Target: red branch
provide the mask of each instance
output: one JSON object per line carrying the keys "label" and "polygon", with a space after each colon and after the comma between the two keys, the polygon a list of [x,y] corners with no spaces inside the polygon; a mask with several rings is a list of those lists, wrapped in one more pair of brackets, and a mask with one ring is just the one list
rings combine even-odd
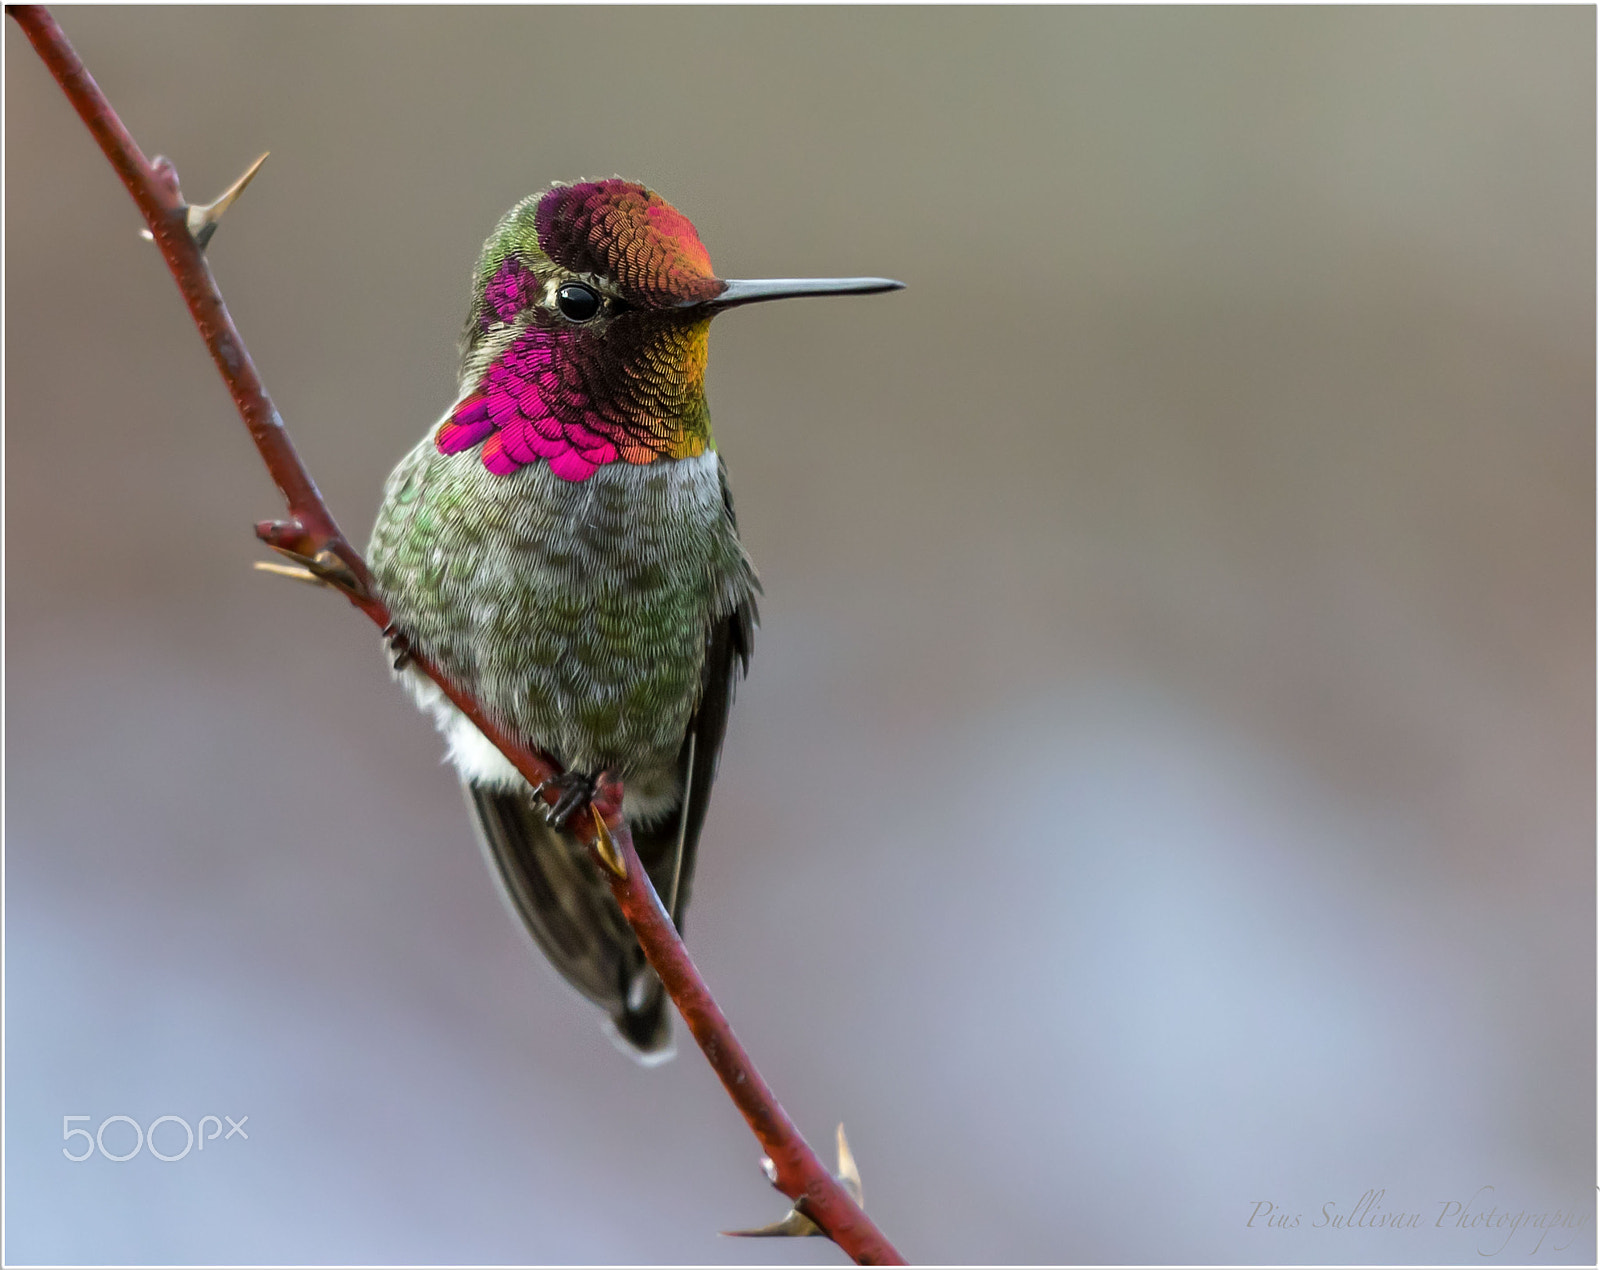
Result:
{"label": "red branch", "polygon": [[[201,247],[190,230],[176,172],[166,159],[147,160],[49,13],[43,6],[7,5],[6,12],[18,23],[122,180],[140,210],[272,478],[284,495],[291,520],[258,524],[257,535],[339,589],[378,626],[387,630],[392,620],[359,553],[345,539],[303,464],[228,312]],[[905,1264],[899,1254],[810,1149],[750,1060],[698,972],[636,854],[621,812],[621,783],[606,780],[595,802],[625,867],[625,878],[606,870],[615,897],[686,1024],[775,1167],[774,1185],[858,1264]],[[508,758],[535,788],[560,773],[552,758],[503,733],[471,697],[415,651],[411,659]]]}

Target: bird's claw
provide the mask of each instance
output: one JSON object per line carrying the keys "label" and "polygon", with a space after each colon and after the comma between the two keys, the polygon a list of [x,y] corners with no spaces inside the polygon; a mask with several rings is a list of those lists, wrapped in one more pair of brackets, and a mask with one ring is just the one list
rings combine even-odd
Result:
{"label": "bird's claw", "polygon": [[557,800],[545,812],[546,823],[556,828],[565,828],[572,814],[592,800],[597,790],[598,777],[578,772],[565,772],[541,785],[535,792],[540,793],[547,788],[555,788],[558,792]]}
{"label": "bird's claw", "polygon": [[403,669],[415,658],[409,638],[394,622],[382,630],[384,638],[394,656],[393,669],[399,671]]}

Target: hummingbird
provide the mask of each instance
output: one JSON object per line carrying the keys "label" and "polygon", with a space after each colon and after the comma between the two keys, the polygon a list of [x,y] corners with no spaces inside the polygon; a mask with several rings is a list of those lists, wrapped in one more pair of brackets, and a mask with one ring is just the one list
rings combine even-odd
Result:
{"label": "hummingbird", "polygon": [[[680,932],[736,680],[748,667],[761,583],[740,538],[723,462],[715,448],[705,390],[708,332],[713,316],[732,307],[788,297],[882,292],[903,286],[883,278],[736,280],[719,279],[691,221],[645,185],[617,178],[555,185],[521,200],[498,223],[479,254],[463,336],[457,399],[390,475],[367,554],[379,592],[392,613],[396,674],[442,732],[486,857],[514,913],[566,982],[603,1011],[613,1040],[646,1064],[672,1056],[671,1021],[665,994],[603,878],[567,825],[607,773],[624,784],[623,813],[650,879]],[[561,764],[557,801],[550,807],[436,685],[405,662],[414,650],[471,693],[497,726]]]}

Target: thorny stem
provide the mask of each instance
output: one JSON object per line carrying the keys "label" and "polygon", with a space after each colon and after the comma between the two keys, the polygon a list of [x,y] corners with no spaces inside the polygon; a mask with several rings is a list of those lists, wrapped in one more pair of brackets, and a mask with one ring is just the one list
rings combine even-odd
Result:
{"label": "thorny stem", "polygon": [[[359,553],[343,536],[300,458],[231,318],[199,244],[190,233],[176,171],[167,160],[148,161],[45,7],[7,4],[6,12],[17,22],[101,148],[139,208],[271,476],[285,497],[291,520],[256,527],[263,541],[306,561],[382,629],[392,620]],[[810,1149],[752,1063],[694,965],[637,856],[621,810],[621,783],[607,780],[594,801],[625,867],[625,878],[605,870],[618,903],[693,1036],[775,1166],[775,1185],[858,1264],[905,1264],[899,1254]],[[552,759],[504,734],[471,697],[416,651],[411,659],[508,758],[534,787],[560,774]]]}
{"label": "thorny stem", "polygon": [[699,973],[634,850],[625,822],[613,836],[626,865],[626,878],[607,875],[622,912],[640,939],[641,945],[703,1053],[771,1159],[775,1169],[774,1185],[859,1264],[900,1265],[905,1261],[839,1182],[822,1166],[748,1056]]}

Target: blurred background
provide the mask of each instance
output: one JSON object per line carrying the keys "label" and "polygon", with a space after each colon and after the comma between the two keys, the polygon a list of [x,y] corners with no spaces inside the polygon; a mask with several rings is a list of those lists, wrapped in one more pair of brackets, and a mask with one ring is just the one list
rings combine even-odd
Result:
{"label": "blurred background", "polygon": [[[768,594],[703,843],[688,943],[764,1072],[819,1149],[846,1122],[874,1216],[912,1259],[940,1262],[1592,1262],[1594,1255],[1595,16],[1592,9],[68,9],[64,27],[146,151],[174,157],[191,198],[211,198],[263,149],[273,156],[210,249],[229,304],[308,464],[353,540],[364,543],[386,472],[448,405],[474,253],[503,209],[551,180],[620,173],[650,183],[691,217],[725,275],[891,274],[902,295],[760,307],[717,322],[709,380],[717,434]],[[753,1142],[696,1051],[640,1071],[534,957],[489,882],[438,738],[389,681],[374,631],[335,597],[256,574],[252,523],[282,508],[126,194],[17,30],[6,24],[7,774],[5,1252],[10,1262],[839,1262],[826,1241],[729,1242],[715,1232],[779,1217]],[[62,1158],[63,1116],[249,1120],[178,1162]],[[1456,1224],[1491,1207],[1575,1223],[1544,1234]],[[134,1129],[111,1122],[105,1151],[125,1154]]]}

